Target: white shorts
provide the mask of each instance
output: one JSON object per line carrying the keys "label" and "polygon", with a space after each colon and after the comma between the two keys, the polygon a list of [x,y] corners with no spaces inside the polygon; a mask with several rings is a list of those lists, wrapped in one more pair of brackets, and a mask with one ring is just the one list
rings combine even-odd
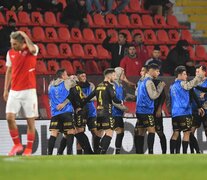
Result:
{"label": "white shorts", "polygon": [[10,90],[6,106],[6,113],[12,113],[16,114],[19,113],[20,109],[22,108],[24,116],[24,117],[29,118],[39,117],[38,116],[38,105],[37,98],[36,89],[27,89],[29,90],[24,90],[18,91]]}

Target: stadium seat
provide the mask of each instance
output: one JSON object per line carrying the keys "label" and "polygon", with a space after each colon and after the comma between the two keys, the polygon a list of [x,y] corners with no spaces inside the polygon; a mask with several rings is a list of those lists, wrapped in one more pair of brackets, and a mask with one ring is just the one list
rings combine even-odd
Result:
{"label": "stadium seat", "polygon": [[43,17],[42,16],[40,12],[33,12],[32,11],[31,16],[32,25],[39,26],[40,25],[44,25]]}
{"label": "stadium seat", "polygon": [[112,36],[110,40],[110,42],[117,42],[118,40],[118,35],[117,31],[113,29],[109,29],[108,31],[107,29],[107,35],[112,35]]}
{"label": "stadium seat", "polygon": [[42,60],[38,60],[36,66],[36,74],[48,74],[46,65]]}
{"label": "stadium seat", "polygon": [[67,71],[68,75],[74,75],[75,73],[72,65],[70,61],[68,60],[62,60],[60,63],[60,67],[65,69]]}
{"label": "stadium seat", "polygon": [[170,26],[166,24],[166,22],[164,16],[159,15],[155,15],[154,18],[154,23],[156,27],[163,28],[167,29],[171,27]]}
{"label": "stadium seat", "polygon": [[129,10],[130,12],[141,13],[149,14],[149,11],[147,11],[141,8],[140,6],[140,2],[137,0],[130,0],[129,4],[128,7],[129,5]]}
{"label": "stadium seat", "polygon": [[119,26],[118,25],[117,19],[115,15],[113,14],[107,14],[105,18],[106,23],[106,27],[111,28]]}
{"label": "stadium seat", "polygon": [[57,24],[57,22],[55,14],[52,12],[48,12],[48,11],[44,13],[44,21],[46,26],[56,26]]}
{"label": "stadium seat", "polygon": [[95,38],[97,43],[102,43],[105,38],[106,38],[106,34],[104,30],[102,29],[95,29]]}
{"label": "stadium seat", "polygon": [[58,37],[55,29],[56,28],[49,27],[45,28],[45,31],[46,41],[50,42],[54,42],[58,41]]}
{"label": "stadium seat", "polygon": [[131,26],[134,28],[143,28],[143,24],[141,18],[138,14],[131,14],[130,17]]}
{"label": "stadium seat", "polygon": [[179,36],[179,32],[176,30],[170,30],[168,31],[168,35],[170,42],[170,44],[176,44],[180,38]]}
{"label": "stadium seat", "polygon": [[131,43],[132,41],[132,37],[130,31],[126,29],[121,29],[123,30],[119,31],[127,35],[127,42]]}
{"label": "stadium seat", "polygon": [[146,30],[144,31],[145,39],[145,43],[148,44],[156,44],[157,43],[157,39],[155,34],[153,30]]}
{"label": "stadium seat", "polygon": [[48,66],[48,74],[55,74],[57,70],[61,69],[60,68],[58,63],[54,60],[49,60],[47,64]]}
{"label": "stadium seat", "polygon": [[186,40],[191,44],[199,44],[199,42],[193,40],[192,36],[189,30],[182,30],[181,33],[181,39]]}
{"label": "stadium seat", "polygon": [[156,27],[154,23],[151,15],[143,15],[142,18],[142,22],[144,27],[145,25],[145,28],[159,28],[157,27]]}
{"label": "stadium seat", "polygon": [[21,11],[18,13],[18,17],[19,25],[24,26],[32,24],[31,23],[30,17],[28,13],[23,11]]}
{"label": "stadium seat", "polygon": [[101,14],[95,14],[93,17],[94,26],[96,27],[103,28],[107,25],[106,24],[104,18]]}
{"label": "stadium seat", "polygon": [[31,39],[32,37],[31,30],[29,28],[25,27],[20,27],[19,30],[25,32]]}
{"label": "stadium seat", "polygon": [[105,69],[110,68],[110,63],[108,61],[102,60],[104,61],[99,61],[98,64],[98,66],[101,71],[102,73]]}
{"label": "stadium seat", "polygon": [[72,28],[71,31],[71,41],[74,42],[82,42],[83,41],[82,34],[80,30],[81,29],[76,28]]}
{"label": "stadium seat", "polygon": [[195,52],[193,47],[192,46],[188,46],[188,50],[190,55],[190,59],[195,61],[196,60],[197,60],[195,56]]}
{"label": "stadium seat", "polygon": [[157,31],[157,35],[158,43],[161,44],[169,44],[170,43],[168,35],[166,31],[164,30],[159,30]]}
{"label": "stadium seat", "polygon": [[199,45],[195,47],[195,56],[197,57],[194,57],[198,60],[207,60],[207,56],[206,51],[204,46]]}
{"label": "stadium seat", "polygon": [[54,43],[50,43],[46,45],[47,53],[48,58],[60,58],[60,56],[58,48],[56,44]]}
{"label": "stadium seat", "polygon": [[79,69],[83,70],[84,69],[82,64],[79,60],[75,60],[72,62],[74,71],[76,73],[77,70]]}
{"label": "stadium seat", "polygon": [[61,58],[74,58],[73,54],[70,47],[67,43],[62,43],[59,45],[59,49]]}
{"label": "stadium seat", "polygon": [[79,44],[72,44],[72,52],[75,58],[84,58],[84,51],[81,45]]}
{"label": "stadium seat", "polygon": [[188,28],[186,26],[182,26],[179,24],[177,19],[176,16],[172,15],[168,15],[170,16],[167,16],[167,21],[166,21],[168,25],[174,28],[179,28],[184,29]]}
{"label": "stadium seat", "polygon": [[169,48],[168,47],[163,45],[164,46],[160,46],[161,57],[159,57],[163,60],[165,60],[169,52]]}
{"label": "stadium seat", "polygon": [[87,62],[86,60],[85,67],[86,74],[91,75],[96,75],[101,74],[101,72],[96,62],[92,60],[88,60]]}
{"label": "stadium seat", "polygon": [[97,53],[98,59],[111,59],[111,55],[109,53],[106,49],[104,49],[102,45],[97,45],[96,50],[97,48]]}
{"label": "stadium seat", "polygon": [[83,36],[83,42],[86,43],[95,43],[96,42],[93,31],[91,31],[93,30],[89,28],[85,28],[85,30],[84,28],[82,32]]}
{"label": "stadium seat", "polygon": [[16,21],[16,25],[19,25],[18,19],[15,12],[13,11],[6,11],[6,21],[7,23],[9,19],[12,18]]}
{"label": "stadium seat", "polygon": [[88,44],[84,46],[84,50],[85,54],[84,58],[87,59],[92,59],[97,58],[97,52],[95,46],[91,44]]}
{"label": "stadium seat", "polygon": [[6,70],[6,65],[5,60],[0,60],[0,74],[5,74]]}
{"label": "stadium seat", "polygon": [[90,28],[91,28],[95,27],[92,17],[88,14],[87,15],[87,20]]}
{"label": "stadium seat", "polygon": [[45,47],[44,44],[40,43],[37,43],[37,45],[39,48],[38,58],[46,58],[47,56],[47,52]]}
{"label": "stadium seat", "polygon": [[149,57],[153,56],[152,55],[152,51],[154,50],[154,46],[146,46],[147,48]]}
{"label": "stadium seat", "polygon": [[2,25],[6,25],[7,23],[1,11],[0,14],[0,24]]}
{"label": "stadium seat", "polygon": [[132,27],[129,20],[128,16],[125,14],[118,14],[118,24],[119,22],[118,27],[124,28],[128,28]]}
{"label": "stadium seat", "polygon": [[33,40],[36,41],[41,42],[46,41],[45,33],[44,32],[43,28],[38,26],[39,27],[33,27],[32,32],[33,36]]}
{"label": "stadium seat", "polygon": [[59,41],[64,42],[71,42],[71,36],[69,31],[68,28],[64,27],[60,27],[60,29],[59,27],[57,31],[58,35]]}

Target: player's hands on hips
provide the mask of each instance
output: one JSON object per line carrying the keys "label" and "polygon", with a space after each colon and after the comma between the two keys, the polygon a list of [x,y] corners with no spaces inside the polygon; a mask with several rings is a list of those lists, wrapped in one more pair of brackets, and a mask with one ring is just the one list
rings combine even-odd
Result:
{"label": "player's hands on hips", "polygon": [[8,91],[4,91],[3,96],[4,100],[7,101],[8,99],[8,93],[9,95]]}

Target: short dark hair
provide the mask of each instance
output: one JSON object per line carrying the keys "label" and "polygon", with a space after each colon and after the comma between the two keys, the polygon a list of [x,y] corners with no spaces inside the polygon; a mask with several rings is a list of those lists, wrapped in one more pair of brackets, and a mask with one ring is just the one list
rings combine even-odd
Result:
{"label": "short dark hair", "polygon": [[136,48],[135,44],[131,43],[132,44],[128,44],[127,48],[129,49],[131,47],[135,47]]}
{"label": "short dark hair", "polygon": [[119,32],[119,35],[123,35],[125,39],[126,37],[127,39],[127,35],[125,33],[121,32]]}
{"label": "short dark hair", "polygon": [[115,72],[114,68],[108,68],[106,69],[105,69],[103,74],[104,76],[104,77],[109,74],[111,74]]}
{"label": "short dark hair", "polygon": [[156,64],[154,63],[150,64],[149,64],[147,68],[149,68],[146,70],[152,69],[156,70],[161,68]]}
{"label": "short dark hair", "polygon": [[148,65],[145,65],[141,68],[145,68],[148,72]]}
{"label": "short dark hair", "polygon": [[177,78],[179,76],[177,75],[184,73],[182,72],[187,71],[185,66],[180,66],[176,67],[176,68],[174,72],[174,74]]}
{"label": "short dark hair", "polygon": [[83,71],[85,70],[79,69],[76,71],[76,75],[85,74],[87,72]]}
{"label": "short dark hair", "polygon": [[63,73],[67,70],[64,69],[60,69],[56,71],[56,78],[62,78]]}
{"label": "short dark hair", "polygon": [[204,65],[199,64],[195,66],[196,69],[200,69],[198,68],[202,67],[202,70],[206,72],[206,66]]}
{"label": "short dark hair", "polygon": [[135,33],[133,36],[134,39],[136,36],[142,36],[141,33]]}

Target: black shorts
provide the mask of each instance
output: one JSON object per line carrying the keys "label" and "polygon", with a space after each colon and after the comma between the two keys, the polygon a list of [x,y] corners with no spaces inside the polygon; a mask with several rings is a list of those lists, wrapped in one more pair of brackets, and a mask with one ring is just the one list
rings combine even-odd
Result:
{"label": "black shorts", "polygon": [[79,112],[74,114],[75,126],[77,128],[85,128],[87,121],[85,114],[81,113],[83,112]]}
{"label": "black shorts", "polygon": [[159,118],[154,116],[155,126],[156,133],[157,132],[163,132],[164,128],[163,127],[163,117],[159,117]]}
{"label": "black shorts", "polygon": [[114,130],[114,128],[115,122],[113,117],[112,116],[108,116],[104,117],[105,116],[101,117],[97,117],[97,129],[100,130],[105,130],[109,129]]}
{"label": "black shorts", "polygon": [[154,117],[153,115],[145,114],[136,114],[137,118],[136,128],[142,128],[155,127],[155,122]]}
{"label": "black shorts", "polygon": [[120,116],[117,116],[113,117],[115,121],[114,128],[114,129],[119,128],[124,128],[124,122],[122,117]]}
{"label": "black shorts", "polygon": [[199,116],[198,114],[194,114],[193,117],[192,123],[192,127],[200,128],[198,127],[200,127],[202,122],[204,129],[207,129],[207,116],[206,115],[203,117]]}
{"label": "black shorts", "polygon": [[60,132],[65,132],[71,129],[72,129],[76,128],[74,126],[74,118],[72,113],[62,113],[64,114],[60,114],[56,116],[53,116],[51,119],[49,130],[51,131],[52,130],[58,130]]}
{"label": "black shorts", "polygon": [[97,127],[97,117],[89,117],[87,120],[87,125],[89,130],[91,131],[92,129],[96,129]]}
{"label": "black shorts", "polygon": [[172,118],[172,122],[173,130],[176,131],[181,131],[185,132],[186,131],[190,131],[192,126],[192,116],[190,115],[186,115],[188,116],[180,116]]}

